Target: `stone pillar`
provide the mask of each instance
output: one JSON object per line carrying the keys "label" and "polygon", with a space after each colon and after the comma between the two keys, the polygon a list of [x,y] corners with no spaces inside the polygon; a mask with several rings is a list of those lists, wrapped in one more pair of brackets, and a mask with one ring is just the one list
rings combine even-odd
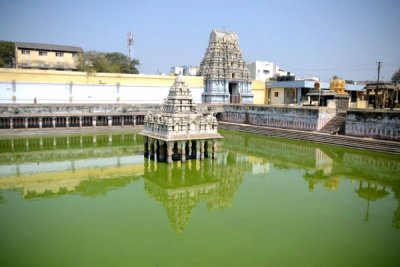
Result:
{"label": "stone pillar", "polygon": [[124,127],[124,116],[121,116],[121,127]]}
{"label": "stone pillar", "polygon": [[172,163],[173,146],[175,144],[172,142],[167,142],[167,163],[170,163],[168,164]]}
{"label": "stone pillar", "polygon": [[136,127],[136,116],[133,116],[133,127]]}
{"label": "stone pillar", "polygon": [[96,125],[96,121],[97,117],[95,116],[93,116],[92,119],[92,125],[95,129]]}
{"label": "stone pillar", "polygon": [[212,142],[212,159],[217,159],[217,142],[218,141],[214,140]]}
{"label": "stone pillar", "polygon": [[208,151],[209,141],[205,141],[204,144],[204,157],[207,158],[208,158]]}
{"label": "stone pillar", "polygon": [[24,123],[25,125],[25,129],[28,129],[28,119],[26,116]]}
{"label": "stone pillar", "polygon": [[66,117],[66,128],[69,128],[69,117]]}
{"label": "stone pillar", "polygon": [[53,129],[56,128],[56,117],[53,117],[52,120],[52,125]]}
{"label": "stone pillar", "polygon": [[204,160],[204,141],[200,141],[199,144],[200,142],[200,160]]}
{"label": "stone pillar", "polygon": [[149,152],[150,156],[150,159],[153,160],[154,160],[155,156],[154,153],[155,155],[155,140],[153,139],[151,139],[149,143],[150,143],[150,154]]}
{"label": "stone pillar", "polygon": [[108,116],[108,127],[110,128],[112,125],[112,116]]}
{"label": "stone pillar", "polygon": [[183,162],[181,163],[186,162],[186,141],[182,141],[181,144],[181,162]]}
{"label": "stone pillar", "polygon": [[148,158],[149,154],[149,139],[150,138],[146,137],[144,139],[144,157],[147,158]]}
{"label": "stone pillar", "polygon": [[13,118],[10,118],[10,128],[12,131],[14,127],[13,122]]}
{"label": "stone pillar", "polygon": [[81,116],[79,118],[79,127],[82,128],[82,120],[83,120]]}
{"label": "stone pillar", "polygon": [[39,129],[42,129],[43,124],[42,120],[42,116],[41,118],[40,116],[38,120],[40,121],[38,121],[39,127]]}

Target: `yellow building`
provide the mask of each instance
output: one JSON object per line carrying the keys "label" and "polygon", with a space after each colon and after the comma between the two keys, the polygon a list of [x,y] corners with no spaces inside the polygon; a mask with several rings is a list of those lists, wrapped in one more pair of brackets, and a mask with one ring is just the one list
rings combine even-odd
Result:
{"label": "yellow building", "polygon": [[83,52],[83,48],[72,46],[45,44],[17,42],[15,42],[15,64],[16,68],[31,69],[42,69],[46,70],[50,69],[57,70],[78,70],[79,59]]}

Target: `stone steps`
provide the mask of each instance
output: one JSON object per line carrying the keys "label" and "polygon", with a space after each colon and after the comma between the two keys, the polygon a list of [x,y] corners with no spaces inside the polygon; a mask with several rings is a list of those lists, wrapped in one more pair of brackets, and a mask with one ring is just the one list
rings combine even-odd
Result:
{"label": "stone steps", "polygon": [[309,141],[328,144],[351,147],[361,149],[385,152],[389,153],[400,154],[400,142],[379,140],[369,139],[365,139],[340,135],[334,135],[315,132],[310,132],[286,129],[251,125],[225,122],[219,122],[219,128],[225,129],[246,132],[271,136],[275,136],[289,139]]}
{"label": "stone steps", "polygon": [[335,133],[344,134],[345,123],[346,119],[346,113],[337,113],[336,116],[331,119],[325,126],[321,128],[318,132],[323,133],[330,134]]}

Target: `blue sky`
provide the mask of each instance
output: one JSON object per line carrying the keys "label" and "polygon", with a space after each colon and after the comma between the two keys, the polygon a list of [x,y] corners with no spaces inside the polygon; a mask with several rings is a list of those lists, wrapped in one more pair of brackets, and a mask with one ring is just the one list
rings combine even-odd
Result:
{"label": "blue sky", "polygon": [[334,75],[353,80],[373,80],[377,78],[377,61],[384,61],[381,74],[387,81],[400,66],[400,1],[396,0],[360,0],[262,1],[215,0],[191,1],[171,0],[167,1],[149,0],[140,1],[132,0],[97,1],[83,0],[58,1],[34,0],[1,0],[0,5],[0,40],[35,42],[81,46],[85,50],[112,51],[127,53],[127,33],[132,30],[135,40],[133,55],[141,61],[140,72],[145,73],[168,72],[172,65],[199,65],[206,51],[209,35],[213,28],[223,28],[237,33],[244,58],[248,63],[257,60],[270,61],[299,76],[317,76],[327,81]]}

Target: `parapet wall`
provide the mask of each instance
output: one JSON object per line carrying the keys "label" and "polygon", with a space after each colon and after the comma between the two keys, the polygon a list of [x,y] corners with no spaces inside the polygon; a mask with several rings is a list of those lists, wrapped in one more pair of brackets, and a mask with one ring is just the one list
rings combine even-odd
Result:
{"label": "parapet wall", "polygon": [[345,134],[347,135],[361,137],[367,137],[379,139],[393,140],[400,141],[400,111],[360,110],[348,110],[347,113],[345,128]]}
{"label": "parapet wall", "polygon": [[336,110],[326,108],[304,107],[288,107],[270,106],[248,105],[224,105],[224,112],[220,117],[222,121],[240,123],[246,123],[254,125],[273,127],[292,129],[310,131],[318,131],[336,115]]}

